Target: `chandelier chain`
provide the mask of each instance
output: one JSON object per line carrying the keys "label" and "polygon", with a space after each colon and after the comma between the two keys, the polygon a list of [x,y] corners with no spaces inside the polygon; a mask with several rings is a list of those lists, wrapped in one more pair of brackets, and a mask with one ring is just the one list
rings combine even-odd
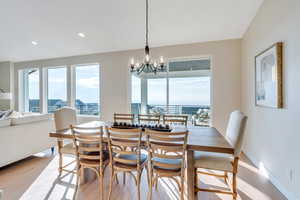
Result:
{"label": "chandelier chain", "polygon": [[149,38],[148,33],[149,35],[148,28],[148,0],[146,0],[146,46],[148,46],[148,36]]}

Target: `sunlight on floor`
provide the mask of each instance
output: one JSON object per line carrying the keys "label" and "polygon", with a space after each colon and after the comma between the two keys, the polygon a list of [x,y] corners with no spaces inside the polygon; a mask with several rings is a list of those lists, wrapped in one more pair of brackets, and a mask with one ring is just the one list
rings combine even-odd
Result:
{"label": "sunlight on floor", "polygon": [[[74,194],[75,188],[76,175],[64,172],[60,178],[58,178],[58,155],[51,157],[42,153],[35,155],[37,159],[44,156],[49,158],[49,162],[44,166],[40,172],[35,175],[31,185],[19,196],[21,200],[47,200],[72,199]],[[260,170],[243,161],[241,161],[239,166],[242,176],[238,175],[238,199],[247,200],[270,200],[274,199],[273,191],[275,190],[272,185],[268,185],[268,179],[263,176],[262,174],[264,167],[262,163]],[[161,178],[158,182],[157,190],[153,186],[153,199],[176,200],[180,200],[180,194],[178,186],[174,180],[166,178]],[[122,177],[121,174],[119,178],[120,184],[114,183],[114,191],[118,191],[118,195],[114,194],[112,195],[113,199],[119,199],[119,194],[121,194],[123,199],[135,199],[136,193],[136,187],[133,180],[129,175],[126,180],[126,184],[122,185]],[[200,187],[205,188],[227,190],[228,188],[225,182],[222,178],[204,175],[199,175],[199,181]],[[78,199],[98,199],[98,182],[94,179],[79,187]],[[221,200],[230,200],[232,199],[231,195],[200,192],[198,195],[198,199]],[[146,180],[146,174],[143,174],[141,192],[142,190],[141,199],[147,199],[148,185]],[[105,191],[108,191],[109,185],[109,173],[106,171],[105,180]],[[73,161],[73,157],[64,156],[64,164]],[[203,170],[212,173],[221,173],[211,170]],[[75,164],[68,167],[70,170],[74,169]],[[33,170],[34,168],[28,166],[28,170]]]}
{"label": "sunlight on floor", "polygon": [[[170,199],[175,200],[180,199],[179,194],[179,192],[176,182],[171,179],[167,178],[162,178],[160,179],[159,180],[158,187],[161,186],[162,186],[165,192],[166,192]],[[155,188],[152,189],[155,190]]]}
{"label": "sunlight on floor", "polygon": [[[61,179],[58,179],[58,169],[57,171],[58,163],[58,156],[55,156],[55,157],[47,166],[36,179],[26,191],[22,196],[20,199],[22,200],[26,200],[41,199],[49,200],[54,199],[52,200],[63,199],[72,199],[73,197],[74,190],[75,184],[75,180],[74,175],[70,174],[66,176],[63,175]],[[64,157],[65,162],[69,162],[73,160],[73,158],[68,157]],[[57,172],[55,173],[52,172]]]}

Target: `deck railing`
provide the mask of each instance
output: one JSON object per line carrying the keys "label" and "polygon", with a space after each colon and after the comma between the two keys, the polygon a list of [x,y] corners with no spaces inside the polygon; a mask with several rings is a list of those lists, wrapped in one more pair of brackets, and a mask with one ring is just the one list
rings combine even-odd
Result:
{"label": "deck railing", "polygon": [[[170,106],[164,105],[147,105],[147,113],[152,114],[157,114],[161,115],[166,114],[181,114],[188,115],[188,119],[189,123],[191,123],[195,125],[208,126],[210,123],[210,106],[206,105],[168,105]],[[141,104],[137,103],[132,103],[131,106],[132,113],[136,115],[141,113]]]}

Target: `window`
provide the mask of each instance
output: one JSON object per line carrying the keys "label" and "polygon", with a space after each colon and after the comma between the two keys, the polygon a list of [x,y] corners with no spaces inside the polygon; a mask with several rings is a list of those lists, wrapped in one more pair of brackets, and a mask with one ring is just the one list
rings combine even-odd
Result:
{"label": "window", "polygon": [[55,68],[48,68],[47,75],[48,73],[48,94],[47,109],[48,113],[52,113],[54,112],[58,109],[63,107],[67,105],[67,68],[65,67],[59,67]]}
{"label": "window", "polygon": [[[210,79],[211,74],[210,67],[211,63],[209,58],[205,58],[201,59],[183,59],[170,61],[168,64],[168,68],[167,72],[162,72],[156,75],[149,73],[142,73],[141,78],[148,84],[141,84],[141,105],[145,104],[147,107],[144,112],[148,113],[171,114],[185,114],[189,116],[189,121],[197,125],[208,125],[210,117],[210,84],[211,80]],[[137,93],[133,90],[137,90],[134,82],[132,82],[132,93]]]}
{"label": "window", "polygon": [[141,113],[141,79],[137,77],[134,75],[132,75],[131,82],[132,87],[131,94],[131,112],[136,115]]}
{"label": "window", "polygon": [[167,101],[167,79],[165,78],[159,78],[155,79],[148,79],[147,82],[147,92],[148,90],[147,99],[147,109],[149,113],[153,113],[157,114],[158,113],[162,114],[167,112],[167,107],[166,109]]}
{"label": "window", "polygon": [[19,103],[20,109],[21,111],[26,112],[40,112],[40,107],[39,86],[39,71],[36,67],[31,69],[25,69],[20,71],[19,74],[19,83],[21,90],[19,90],[20,104]]}
{"label": "window", "polygon": [[172,105],[184,105],[188,106],[195,105],[206,105],[206,106],[210,104],[210,77],[186,77],[182,78],[170,78],[169,81],[169,104]]}
{"label": "window", "polygon": [[23,69],[18,71],[19,85],[19,99],[18,101],[19,111],[27,112],[53,113],[58,109],[67,106],[71,106],[75,108],[78,114],[87,115],[99,116],[100,112],[100,64],[80,64],[72,66],[45,67],[41,72],[38,68],[33,68]]}
{"label": "window", "polygon": [[100,83],[99,82],[99,65],[77,65],[79,66],[75,66],[75,71],[76,77],[75,81],[76,85],[76,91],[75,106],[78,113],[78,114],[87,115],[99,115],[99,108],[100,100],[99,102],[100,97],[99,92],[100,94],[99,87]]}

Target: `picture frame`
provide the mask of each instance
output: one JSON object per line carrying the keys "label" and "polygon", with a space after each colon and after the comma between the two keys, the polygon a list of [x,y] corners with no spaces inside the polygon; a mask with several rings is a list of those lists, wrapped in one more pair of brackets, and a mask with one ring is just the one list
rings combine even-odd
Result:
{"label": "picture frame", "polygon": [[273,108],[283,108],[283,89],[282,85],[283,57],[283,42],[277,42],[270,47],[255,56],[255,105],[257,106]]}

